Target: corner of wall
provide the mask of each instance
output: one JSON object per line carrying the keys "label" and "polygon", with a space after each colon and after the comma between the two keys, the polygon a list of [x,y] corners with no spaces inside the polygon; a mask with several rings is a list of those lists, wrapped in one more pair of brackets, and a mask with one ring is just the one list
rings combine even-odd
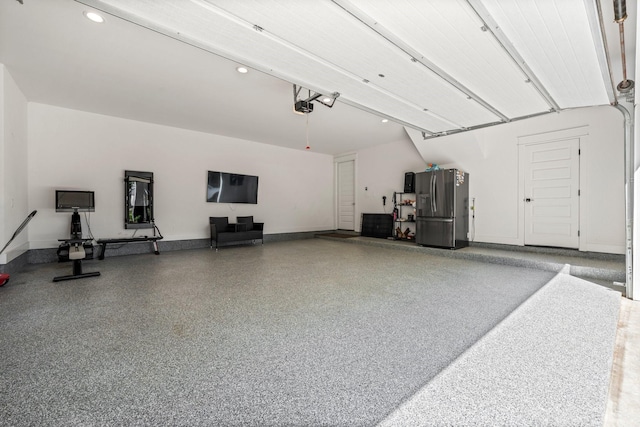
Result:
{"label": "corner of wall", "polygon": [[[21,224],[28,212],[28,193],[27,172],[28,168],[27,155],[27,102],[26,98],[4,65],[0,64],[0,157],[2,164],[0,171],[0,225],[0,244],[4,245],[15,229]],[[28,239],[25,232],[17,237],[1,256],[0,263],[6,263],[23,254],[28,248]]]}
{"label": "corner of wall", "polygon": [[[5,124],[4,126],[5,94],[5,83],[4,85],[6,69],[4,64],[0,63],[0,225],[0,244],[4,245],[6,233],[5,232],[6,225],[5,216],[5,176],[7,157],[5,154]],[[7,264],[7,259],[6,254],[0,254],[0,264]]]}

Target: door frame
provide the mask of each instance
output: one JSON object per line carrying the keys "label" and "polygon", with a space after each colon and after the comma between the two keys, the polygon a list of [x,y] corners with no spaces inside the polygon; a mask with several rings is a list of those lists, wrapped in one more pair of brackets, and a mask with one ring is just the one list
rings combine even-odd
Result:
{"label": "door frame", "polygon": [[[525,146],[556,142],[571,139],[578,139],[580,150],[584,149],[588,146],[589,126],[579,126],[581,127],[570,128],[547,132],[522,136],[518,137],[518,215],[518,241],[521,246],[525,246],[525,204],[524,200],[525,196],[525,157],[523,154]],[[584,251],[586,245],[588,233],[585,215],[588,197],[588,192],[582,190],[579,197],[579,233],[578,251]],[[588,176],[587,163],[582,161],[582,157],[579,156],[578,164],[579,172],[579,184],[581,189],[586,189],[586,177]]]}
{"label": "door frame", "polygon": [[339,219],[339,174],[338,172],[339,164],[344,162],[353,161],[354,173],[354,216],[353,221],[354,227],[354,231],[360,230],[359,216],[357,191],[357,153],[352,153],[334,157],[334,225],[333,229],[338,229]]}

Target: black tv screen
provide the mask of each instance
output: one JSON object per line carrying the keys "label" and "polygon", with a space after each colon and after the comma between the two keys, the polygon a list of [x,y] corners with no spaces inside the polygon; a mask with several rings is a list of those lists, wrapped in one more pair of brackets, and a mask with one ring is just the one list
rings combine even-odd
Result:
{"label": "black tv screen", "polygon": [[222,172],[208,171],[207,190],[207,202],[220,203],[240,203],[257,204],[258,190],[258,177],[256,176],[237,174]]}
{"label": "black tv screen", "polygon": [[91,212],[95,212],[95,199],[93,191],[56,190],[55,196],[56,210],[58,212],[72,212],[76,211]]}

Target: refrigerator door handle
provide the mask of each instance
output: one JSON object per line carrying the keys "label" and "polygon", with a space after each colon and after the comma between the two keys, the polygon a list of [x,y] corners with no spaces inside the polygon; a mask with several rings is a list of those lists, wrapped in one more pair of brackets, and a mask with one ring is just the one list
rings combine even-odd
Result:
{"label": "refrigerator door handle", "polygon": [[434,215],[435,215],[437,211],[436,196],[436,187],[437,189],[436,180],[436,175],[434,172],[431,177],[431,208]]}
{"label": "refrigerator door handle", "polygon": [[437,177],[434,173],[434,195],[433,199],[434,203],[434,212],[436,212],[438,211],[437,198],[437,191],[438,185],[437,181]]}
{"label": "refrigerator door handle", "polygon": [[429,193],[430,201],[429,199],[431,213],[433,213],[433,173],[430,177],[430,182]]}

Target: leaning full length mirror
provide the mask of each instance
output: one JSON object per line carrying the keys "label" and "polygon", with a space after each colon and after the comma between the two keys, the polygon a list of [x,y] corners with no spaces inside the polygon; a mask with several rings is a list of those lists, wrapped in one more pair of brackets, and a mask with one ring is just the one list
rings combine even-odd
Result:
{"label": "leaning full length mirror", "polygon": [[154,228],[153,203],[153,172],[125,171],[125,229],[150,228]]}

